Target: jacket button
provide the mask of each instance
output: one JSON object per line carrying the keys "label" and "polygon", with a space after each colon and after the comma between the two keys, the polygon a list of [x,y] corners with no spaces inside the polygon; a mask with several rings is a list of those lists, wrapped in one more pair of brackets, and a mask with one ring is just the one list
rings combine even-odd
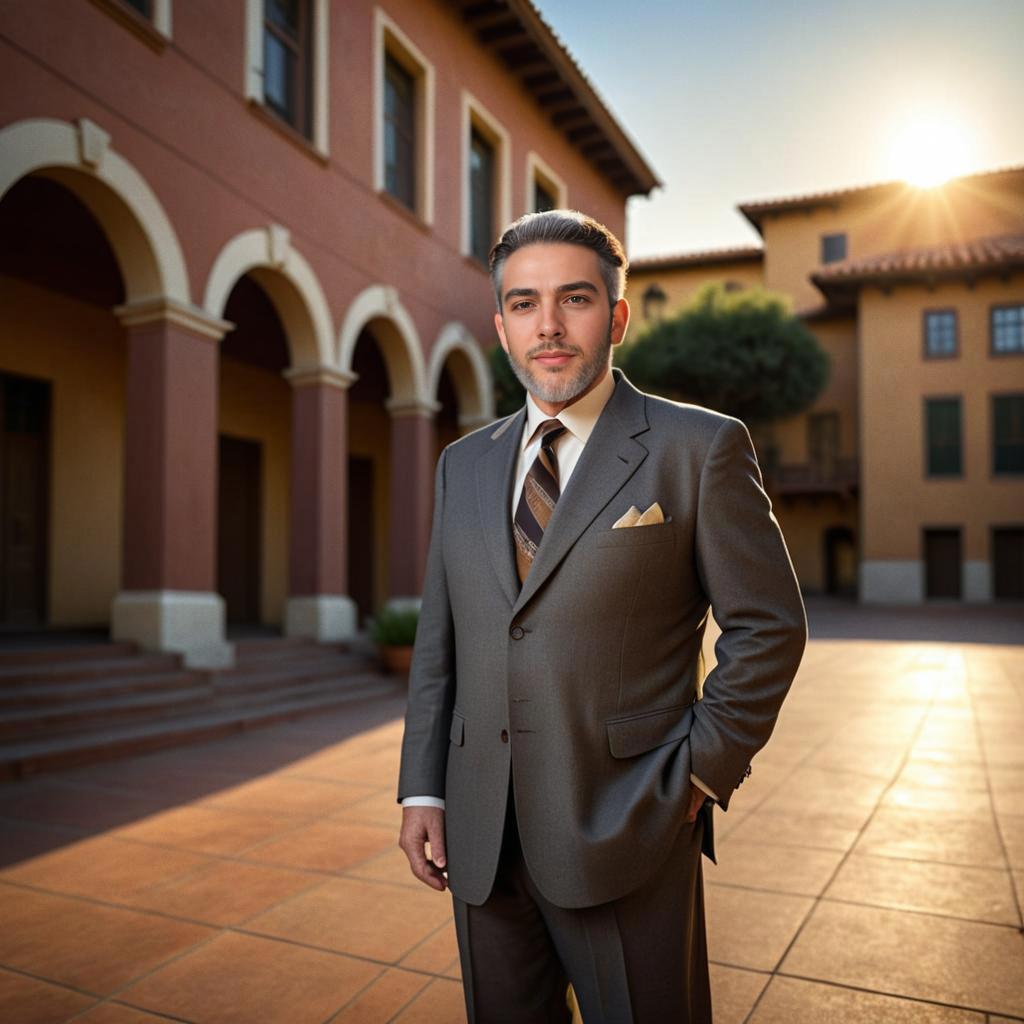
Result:
{"label": "jacket button", "polygon": [[500,735],[501,741],[504,743],[508,743],[509,739],[509,735],[507,729],[502,729]]}
{"label": "jacket button", "polygon": [[518,640],[522,638],[525,634],[524,630],[521,626],[517,626],[512,627],[510,631],[510,635],[513,639]]}

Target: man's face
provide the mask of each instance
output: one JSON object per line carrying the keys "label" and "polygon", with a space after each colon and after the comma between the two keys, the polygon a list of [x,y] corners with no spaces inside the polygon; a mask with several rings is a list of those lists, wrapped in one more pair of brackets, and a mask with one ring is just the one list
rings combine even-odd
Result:
{"label": "man's face", "polygon": [[598,255],[589,248],[569,243],[537,243],[520,248],[508,257],[502,274],[501,312],[495,315],[495,324],[502,345],[519,380],[539,404],[563,406],[591,389],[608,371],[611,346],[622,341],[628,322],[628,305],[621,299],[610,310],[608,294],[600,274]]}

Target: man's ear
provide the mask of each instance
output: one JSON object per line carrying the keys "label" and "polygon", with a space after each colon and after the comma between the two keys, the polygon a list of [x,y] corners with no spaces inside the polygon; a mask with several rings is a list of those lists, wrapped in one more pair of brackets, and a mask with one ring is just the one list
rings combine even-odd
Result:
{"label": "man's ear", "polygon": [[627,301],[621,297],[612,308],[612,318],[610,335],[613,346],[619,344],[624,340],[628,327],[630,315],[630,309]]}
{"label": "man's ear", "polygon": [[509,348],[505,333],[504,321],[501,312],[496,312],[494,316],[494,321],[499,340],[504,351],[508,354]]}

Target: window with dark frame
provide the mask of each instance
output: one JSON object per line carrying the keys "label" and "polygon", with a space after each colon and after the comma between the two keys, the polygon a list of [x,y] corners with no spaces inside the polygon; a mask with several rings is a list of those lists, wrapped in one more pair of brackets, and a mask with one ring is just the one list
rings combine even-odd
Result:
{"label": "window with dark frame", "polygon": [[544,212],[557,209],[557,202],[552,191],[547,188],[539,179],[535,179],[534,184],[534,193],[533,212]]}
{"label": "window with dark frame", "polygon": [[122,0],[122,2],[136,11],[146,19],[152,20],[152,0]]}
{"label": "window with dark frame", "polygon": [[1024,353],[1024,305],[994,307],[991,311],[991,337],[990,350],[992,354]]}
{"label": "window with dark frame", "polygon": [[409,209],[416,211],[416,82],[414,76],[391,55],[386,53],[384,75],[384,163],[386,191]]}
{"label": "window with dark frame", "polygon": [[847,235],[843,232],[821,236],[821,263],[826,264],[845,260],[847,253]]}
{"label": "window with dark frame", "polygon": [[474,126],[471,130],[469,160],[470,216],[470,250],[472,255],[486,266],[494,234],[495,178],[495,147]]}
{"label": "window with dark frame", "polygon": [[312,21],[311,0],[264,0],[264,101],[267,107],[307,138],[311,137],[312,113],[312,62],[311,55]]}
{"label": "window with dark frame", "polygon": [[994,475],[1013,474],[1024,474],[1024,393],[992,396],[993,457],[992,470]]}
{"label": "window with dark frame", "polygon": [[957,356],[957,312],[950,310],[926,311],[924,320],[925,342],[925,355],[929,358],[948,358]]}
{"label": "window with dark frame", "polygon": [[962,475],[962,452],[961,401],[959,397],[925,399],[926,455],[926,473],[927,477],[957,476]]}

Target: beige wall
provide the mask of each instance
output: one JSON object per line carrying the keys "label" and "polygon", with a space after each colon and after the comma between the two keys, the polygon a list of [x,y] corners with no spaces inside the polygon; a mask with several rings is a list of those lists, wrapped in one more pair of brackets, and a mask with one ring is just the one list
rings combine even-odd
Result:
{"label": "beige wall", "polygon": [[261,506],[261,556],[260,619],[264,624],[282,624],[288,583],[289,514],[291,421],[291,386],[281,375],[230,359],[221,359],[218,432],[229,436],[260,442],[262,451]]}
{"label": "beige wall", "polygon": [[788,211],[763,217],[762,226],[765,252],[764,283],[767,288],[791,294],[798,310],[822,304],[822,295],[809,280],[809,275],[820,268],[821,237],[826,234],[847,233],[847,259],[859,259],[904,248],[962,241],[968,238],[1024,231],[1024,172],[1013,182],[984,177],[972,181],[954,182],[940,189],[922,190],[909,187],[891,195],[855,194],[838,199],[830,206]]}
{"label": "beige wall", "polygon": [[760,263],[742,261],[728,264],[717,263],[711,266],[691,266],[654,270],[640,269],[630,272],[627,284],[626,297],[631,309],[630,340],[635,340],[649,324],[643,319],[643,293],[650,285],[656,283],[667,295],[665,310],[667,316],[683,308],[693,299],[700,288],[709,283],[740,282],[745,287],[753,287],[762,284],[762,272]]}
{"label": "beige wall", "polygon": [[[1024,391],[1024,356],[990,357],[989,310],[994,303],[1024,303],[1024,275],[1019,273],[1007,280],[982,280],[972,288],[960,282],[941,285],[931,292],[922,286],[904,286],[887,295],[875,287],[863,290],[860,301],[861,366],[860,375],[863,558],[870,559],[921,559],[921,526],[963,526],[965,560],[989,560],[989,525],[1024,521],[1024,478],[992,477],[991,395],[997,392]],[[964,477],[953,479],[927,479],[924,475],[924,397],[961,396]],[[923,359],[922,312],[930,308],[956,308],[959,314],[960,354],[957,359]]]}
{"label": "beige wall", "polygon": [[813,500],[780,498],[773,499],[773,510],[782,530],[801,588],[806,592],[823,592],[826,584],[825,549],[825,533],[830,527],[845,526],[853,532],[855,544],[858,540],[857,506],[855,501],[840,499],[834,496],[824,496]]}
{"label": "beige wall", "polygon": [[817,321],[807,324],[808,329],[813,333],[830,358],[830,375],[825,388],[809,409],[799,414],[779,420],[772,427],[774,440],[779,450],[779,460],[786,464],[803,464],[808,462],[808,420],[810,413],[839,412],[839,457],[852,458],[858,454],[857,387],[857,334],[856,321],[852,318],[835,321]]}
{"label": "beige wall", "polygon": [[49,509],[48,582],[49,623],[59,627],[106,624],[120,580],[121,558],[125,351],[121,327],[110,312],[0,275],[0,370],[50,380],[52,389]]}

